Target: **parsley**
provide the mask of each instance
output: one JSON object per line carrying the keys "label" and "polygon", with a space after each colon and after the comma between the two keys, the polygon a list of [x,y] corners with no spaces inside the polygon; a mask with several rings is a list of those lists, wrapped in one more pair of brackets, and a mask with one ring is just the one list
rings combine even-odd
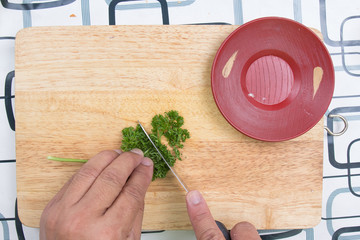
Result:
{"label": "parsley", "polygon": [[[183,148],[183,144],[190,136],[188,130],[181,128],[184,123],[184,119],[179,115],[177,111],[172,110],[163,114],[165,115],[158,115],[154,116],[151,123],[152,127],[152,131],[149,135],[150,137],[170,166],[174,166],[176,160],[181,160],[181,154],[179,149]],[[154,163],[154,171],[152,180],[159,178],[164,178],[169,170],[166,164],[162,159],[144,133],[138,124],[136,128],[132,127],[123,128],[122,132],[123,138],[121,148],[124,151],[129,151],[135,148],[141,149],[146,157],[149,157]],[[83,159],[63,158],[48,156],[49,160],[65,162],[87,162],[87,160]],[[161,138],[163,135],[166,139],[171,149],[170,151],[165,144],[161,144]]]}
{"label": "parsley", "polygon": [[[176,160],[181,160],[181,154],[179,150],[184,147],[183,143],[190,137],[189,130],[181,128],[184,123],[183,117],[179,115],[177,111],[172,110],[163,114],[165,115],[158,115],[154,116],[151,123],[152,127],[151,133],[149,135],[165,159],[166,159],[170,166],[174,166]],[[164,178],[169,169],[156,150],[143,132],[138,124],[136,128],[132,127],[124,128],[122,131],[123,138],[121,148],[124,151],[128,151],[135,148],[139,148],[144,152],[144,156],[151,158],[154,163],[154,171],[152,180],[159,178]],[[167,146],[161,143],[161,136],[165,137],[171,150],[168,149]]]}

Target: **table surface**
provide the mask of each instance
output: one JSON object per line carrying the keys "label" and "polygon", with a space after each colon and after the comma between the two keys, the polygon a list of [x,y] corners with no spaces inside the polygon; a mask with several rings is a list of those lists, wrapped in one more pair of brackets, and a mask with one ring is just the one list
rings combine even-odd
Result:
{"label": "table surface", "polygon": [[[335,89],[334,96],[325,117],[325,124],[332,127],[334,131],[341,131],[343,124],[338,118],[330,118],[328,114],[341,114],[348,122],[348,129],[343,135],[336,137],[324,135],[323,203],[322,221],[312,229],[276,231],[281,233],[284,239],[360,239],[360,165],[359,161],[360,153],[360,69],[359,60],[360,44],[359,17],[360,2],[355,0],[342,1],[278,0],[274,1],[234,0],[219,1],[201,0],[167,1],[167,6],[162,12],[157,1],[145,1],[121,3],[109,11],[109,0],[101,1],[75,0],[71,1],[53,0],[34,3],[18,4],[22,1],[11,1],[0,1],[0,80],[3,87],[0,91],[0,102],[4,103],[0,109],[0,189],[2,197],[0,201],[0,217],[2,225],[0,229],[0,238],[9,239],[38,238],[38,229],[22,226],[16,214],[15,147],[14,88],[14,46],[16,33],[21,29],[33,26],[78,25],[139,24],[227,24],[240,25],[256,18],[267,16],[278,16],[290,18],[321,31],[325,44],[331,55],[335,70]],[[167,231],[159,233],[151,233],[143,234],[142,239],[194,239],[193,231]],[[275,233],[272,231],[260,231],[265,235]]]}

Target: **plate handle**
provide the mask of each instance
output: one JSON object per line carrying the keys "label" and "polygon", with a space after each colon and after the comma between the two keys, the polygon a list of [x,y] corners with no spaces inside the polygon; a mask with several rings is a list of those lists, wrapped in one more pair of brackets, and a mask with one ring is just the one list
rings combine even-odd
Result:
{"label": "plate handle", "polygon": [[345,117],[341,116],[343,115],[335,114],[331,114],[329,115],[328,116],[328,117],[333,118],[340,118],[344,123],[344,127],[340,132],[336,133],[332,132],[328,127],[324,127],[324,128],[328,133],[329,134],[333,136],[340,136],[342,135],[347,131],[348,127],[348,122]]}

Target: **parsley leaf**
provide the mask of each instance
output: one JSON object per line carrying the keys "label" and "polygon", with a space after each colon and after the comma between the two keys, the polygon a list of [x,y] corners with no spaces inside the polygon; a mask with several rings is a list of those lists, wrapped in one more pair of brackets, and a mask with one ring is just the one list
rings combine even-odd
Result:
{"label": "parsley leaf", "polygon": [[[165,115],[158,115],[154,116],[151,123],[152,127],[151,133],[149,135],[165,159],[166,159],[170,166],[174,166],[176,160],[181,160],[181,154],[179,150],[185,146],[183,144],[190,136],[189,130],[181,128],[184,123],[183,117],[179,115],[177,111],[172,110],[163,114]],[[152,180],[159,178],[164,178],[169,169],[146,136],[138,124],[136,128],[132,127],[123,128],[122,132],[123,138],[121,148],[124,151],[128,151],[137,148],[141,149],[144,153],[144,156],[153,160],[154,164],[154,171]],[[171,149],[170,151],[165,144],[161,144],[161,138],[163,135],[166,139]]]}

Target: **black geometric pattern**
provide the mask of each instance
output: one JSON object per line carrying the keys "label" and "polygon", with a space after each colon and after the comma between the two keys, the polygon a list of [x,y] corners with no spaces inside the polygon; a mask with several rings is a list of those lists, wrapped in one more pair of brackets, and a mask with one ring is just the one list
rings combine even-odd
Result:
{"label": "black geometric pattern", "polygon": [[[350,125],[345,135],[337,137],[328,134],[324,137],[325,149],[323,187],[324,185],[323,214],[319,225],[310,229],[267,230],[259,231],[263,239],[360,239],[360,96],[360,12],[360,0],[323,0],[315,1],[293,0],[264,1],[244,0],[211,1],[205,0],[151,0],[147,1],[125,0],[100,0],[96,1],[82,0],[26,0],[22,2],[13,0],[0,0],[0,20],[3,13],[9,18],[0,22],[0,83],[5,91],[0,97],[1,112],[3,121],[0,121],[0,151],[0,170],[7,166],[16,164],[15,154],[12,150],[2,148],[5,142],[13,138],[15,127],[14,101],[13,88],[16,74],[14,70],[14,64],[10,60],[13,56],[4,55],[1,51],[5,41],[14,41],[16,37],[8,32],[8,27],[12,25],[11,15],[23,14],[23,26],[32,27],[31,13],[35,13],[43,19],[42,25],[47,25],[47,19],[52,19],[57,17],[54,10],[61,12],[65,11],[69,17],[82,17],[82,25],[99,24],[131,24],[131,22],[116,22],[117,15],[141,12],[145,10],[155,9],[157,12],[150,17],[161,20],[163,25],[174,24],[243,24],[257,17],[278,15],[288,17],[320,30],[323,36],[324,42],[335,62],[336,58],[340,59],[335,67],[336,75],[336,86],[333,100],[326,115],[326,125],[331,130],[336,130],[342,123],[335,118],[327,117],[331,114],[339,114],[345,117]],[[0,220],[2,227],[0,231],[0,239],[32,239],[37,237],[38,230],[34,229],[27,231],[28,235],[24,234],[23,227],[17,215],[17,206],[16,201],[12,216],[5,216],[0,204]],[[81,8],[82,16],[74,16],[70,11],[76,8]],[[161,235],[172,234],[165,232],[150,233],[156,239]],[[16,196],[2,196],[2,199],[16,199]],[[353,32],[358,33],[349,37],[348,32],[349,27]],[[65,19],[58,19],[65,25],[69,24]],[[15,172],[10,172],[8,176],[15,176]],[[0,189],[1,192],[9,192],[4,189]]]}

